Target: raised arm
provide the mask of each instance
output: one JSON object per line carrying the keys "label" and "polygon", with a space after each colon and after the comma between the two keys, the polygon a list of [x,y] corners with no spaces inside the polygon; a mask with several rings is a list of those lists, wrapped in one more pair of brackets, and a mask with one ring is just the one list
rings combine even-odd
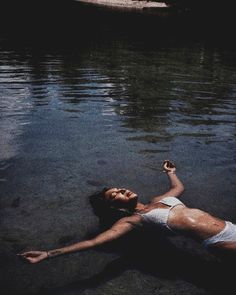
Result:
{"label": "raised arm", "polygon": [[94,238],[89,240],[82,241],[65,247],[51,250],[47,251],[30,251],[18,254],[27,260],[31,263],[36,263],[45,259],[68,253],[70,253],[78,251],[87,250],[111,241],[115,240],[133,230],[140,220],[140,216],[132,216],[130,217],[126,217],[121,219],[117,222],[108,230],[100,234]]}
{"label": "raised arm", "polygon": [[170,185],[170,189],[165,193],[161,195],[154,197],[151,202],[154,203],[159,201],[165,197],[170,196],[178,197],[182,194],[184,190],[184,186],[182,182],[179,179],[176,174],[176,167],[173,163],[168,160],[165,160],[163,163],[163,171],[166,172],[167,175],[169,179]]}

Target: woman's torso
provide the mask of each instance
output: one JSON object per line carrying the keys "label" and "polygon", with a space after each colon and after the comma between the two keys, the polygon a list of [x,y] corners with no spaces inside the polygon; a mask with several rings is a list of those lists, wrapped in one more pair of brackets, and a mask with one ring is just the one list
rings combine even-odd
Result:
{"label": "woman's torso", "polygon": [[[220,232],[225,226],[225,221],[215,217],[201,210],[187,207],[183,204],[177,204],[170,209],[168,213],[167,226],[172,230],[180,233],[185,234],[199,240],[204,240]],[[161,209],[165,209],[167,210],[171,207],[159,201],[158,202],[149,204],[139,213],[143,216],[154,211],[151,210]],[[145,222],[145,219],[142,220]]]}

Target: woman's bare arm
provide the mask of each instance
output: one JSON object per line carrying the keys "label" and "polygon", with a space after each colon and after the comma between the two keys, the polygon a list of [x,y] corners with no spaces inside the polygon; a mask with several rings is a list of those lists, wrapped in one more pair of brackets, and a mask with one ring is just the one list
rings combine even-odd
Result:
{"label": "woman's bare arm", "polygon": [[151,202],[154,203],[159,201],[165,197],[170,196],[178,197],[179,196],[183,193],[184,189],[184,185],[183,184],[179,179],[176,174],[176,168],[174,164],[167,160],[163,162],[163,169],[166,173],[168,176],[170,184],[170,189],[165,193],[161,195],[154,197]]}
{"label": "woman's bare arm", "polygon": [[47,258],[73,252],[87,250],[103,244],[114,240],[128,233],[134,229],[136,225],[140,222],[140,216],[136,215],[135,216],[127,217],[121,219],[112,226],[111,228],[92,239],[83,241],[64,247],[47,251],[30,251],[18,254],[27,260],[31,263],[36,263]]}
{"label": "woman's bare arm", "polygon": [[115,223],[111,228],[92,239],[83,241],[69,246],[58,249],[48,251],[48,256],[51,257],[57,256],[57,255],[69,253],[77,251],[87,250],[111,241],[115,240],[131,231],[135,227],[134,220],[131,219],[133,218],[127,217],[129,218],[124,218]]}

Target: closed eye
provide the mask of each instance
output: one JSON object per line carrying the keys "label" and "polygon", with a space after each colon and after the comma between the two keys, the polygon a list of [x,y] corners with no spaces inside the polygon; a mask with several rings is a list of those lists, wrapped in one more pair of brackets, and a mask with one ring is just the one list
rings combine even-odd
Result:
{"label": "closed eye", "polygon": [[114,199],[115,198],[117,193],[116,192],[112,192],[111,195],[111,199]]}

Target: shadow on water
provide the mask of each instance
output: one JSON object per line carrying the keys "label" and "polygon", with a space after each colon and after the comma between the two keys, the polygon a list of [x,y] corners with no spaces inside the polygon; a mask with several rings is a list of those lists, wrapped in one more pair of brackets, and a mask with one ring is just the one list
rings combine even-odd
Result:
{"label": "shadow on water", "polygon": [[[235,258],[230,257],[219,259],[215,256],[204,252],[206,250],[199,249],[189,250],[186,245],[187,241],[181,239],[182,248],[177,244],[166,238],[161,235],[155,235],[151,232],[135,233],[108,246],[103,246],[99,251],[118,252],[120,256],[107,264],[102,271],[87,278],[81,279],[62,287],[46,289],[42,288],[38,294],[42,295],[57,294],[79,294],[87,289],[94,289],[98,288],[108,281],[120,276],[126,271],[138,271],[144,274],[150,275],[158,280],[162,279],[173,280],[184,280],[194,285],[203,290],[208,294],[229,294],[234,289],[233,284],[233,278],[232,267],[235,262]],[[150,286],[150,289],[155,288],[162,288],[160,283],[158,287]]]}

